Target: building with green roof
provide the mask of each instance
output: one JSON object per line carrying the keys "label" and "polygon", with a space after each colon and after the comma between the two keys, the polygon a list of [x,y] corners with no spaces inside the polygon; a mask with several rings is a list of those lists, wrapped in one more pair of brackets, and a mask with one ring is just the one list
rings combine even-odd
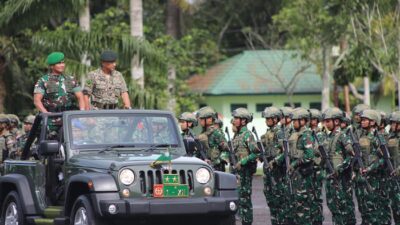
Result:
{"label": "building with green roof", "polygon": [[[264,131],[265,125],[264,119],[261,118],[261,113],[265,107],[272,105],[278,107],[287,106],[292,102],[296,107],[315,108],[320,109],[321,105],[321,96],[322,82],[321,77],[317,72],[316,66],[303,60],[297,55],[295,51],[281,50],[259,50],[255,51],[245,51],[222,62],[212,67],[204,74],[192,76],[188,81],[189,87],[195,92],[202,93],[205,100],[199,106],[209,105],[226,117],[224,119],[224,124],[228,126],[231,111],[239,107],[245,107],[254,113],[253,125],[259,128],[259,132]],[[286,93],[294,93],[291,97]]]}
{"label": "building with green roof", "polygon": [[[205,74],[195,75],[190,78],[187,82],[190,88],[195,92],[201,93],[204,97],[204,102],[199,103],[199,107],[208,105],[224,116],[223,121],[225,126],[230,126],[229,122],[231,117],[231,112],[238,107],[244,107],[254,113],[254,119],[252,125],[256,126],[259,133],[264,133],[266,127],[265,120],[261,117],[261,113],[265,108],[272,105],[277,107],[288,106],[292,102],[295,107],[315,108],[320,110],[321,106],[321,101],[322,79],[315,65],[303,60],[297,55],[295,51],[283,50],[257,50],[255,51],[246,51],[223,61],[208,69]],[[381,83],[371,83],[371,101],[372,107],[382,110],[388,113],[394,109],[394,94],[383,96],[377,93],[381,87]],[[287,93],[294,93],[291,97]],[[363,92],[362,87],[358,91]]]}

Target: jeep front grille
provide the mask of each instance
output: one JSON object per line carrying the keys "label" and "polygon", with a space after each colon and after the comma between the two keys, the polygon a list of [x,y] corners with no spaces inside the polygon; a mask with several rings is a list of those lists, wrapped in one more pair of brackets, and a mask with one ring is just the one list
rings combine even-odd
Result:
{"label": "jeep front grille", "polygon": [[163,182],[162,175],[165,174],[178,174],[180,178],[180,184],[187,184],[189,187],[189,192],[193,193],[194,189],[194,177],[192,169],[187,171],[183,170],[177,170],[173,169],[175,170],[155,170],[141,171],[139,172],[140,186],[141,192],[144,194],[148,194],[152,196],[153,194],[153,190],[154,184],[162,184]]}

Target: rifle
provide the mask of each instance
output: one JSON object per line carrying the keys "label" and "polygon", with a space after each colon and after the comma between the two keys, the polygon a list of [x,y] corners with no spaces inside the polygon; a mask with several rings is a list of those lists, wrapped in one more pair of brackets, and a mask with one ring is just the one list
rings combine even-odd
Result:
{"label": "rifle", "polygon": [[189,136],[193,138],[196,144],[196,150],[199,151],[200,155],[203,160],[206,160],[207,158],[205,150],[203,145],[198,138],[197,139],[190,128],[189,131]]}
{"label": "rifle", "polygon": [[257,132],[254,126],[253,125],[252,131],[255,135],[258,147],[260,148],[262,159],[264,163],[263,168],[264,166],[264,171],[267,171],[271,169],[269,165],[268,160],[266,157],[266,151],[263,144],[262,144],[260,140]]}
{"label": "rifle", "polygon": [[229,155],[230,161],[230,169],[231,173],[236,174],[237,172],[235,166],[236,168],[237,161],[235,155],[233,144],[229,134],[228,127],[225,128],[225,133],[227,134],[228,140],[228,145],[230,153]]}
{"label": "rifle", "polygon": [[322,158],[327,166],[328,173],[332,176],[335,174],[335,171],[331,161],[330,162],[328,154],[324,146],[319,143],[319,140],[314,130],[313,129],[312,134],[315,139],[318,146],[318,149],[320,153]]}
{"label": "rifle", "polygon": [[293,194],[294,191],[293,190],[291,178],[290,169],[290,157],[289,153],[290,149],[289,150],[289,145],[285,132],[285,126],[282,125],[281,128],[282,136],[283,134],[282,146],[284,154],[286,170],[286,175],[288,182],[290,193],[291,194]]}
{"label": "rifle", "polygon": [[[348,131],[350,133],[350,137],[352,142],[352,145],[355,155],[351,163],[352,168],[354,165],[354,163],[357,163],[360,168],[361,171],[364,169],[365,169],[362,159],[361,154],[361,147],[358,140],[354,135],[353,130],[352,128],[349,128]],[[369,192],[372,192],[372,188],[366,178],[364,178],[365,182],[366,182],[367,188]],[[361,172],[359,173],[362,174]]]}
{"label": "rifle", "polygon": [[392,163],[390,159],[391,157],[388,149],[386,144],[382,142],[378,134],[378,131],[376,130],[374,131],[374,135],[378,140],[379,148],[381,149],[385,163],[387,166],[389,170],[389,174],[392,174],[394,170],[393,164]]}

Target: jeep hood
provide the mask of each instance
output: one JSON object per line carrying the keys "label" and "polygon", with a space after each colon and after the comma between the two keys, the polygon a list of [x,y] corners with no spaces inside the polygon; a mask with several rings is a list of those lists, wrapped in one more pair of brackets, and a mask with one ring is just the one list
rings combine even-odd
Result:
{"label": "jeep hood", "polygon": [[[97,169],[112,170],[118,170],[123,167],[127,166],[138,165],[149,165],[161,156],[161,153],[148,154],[138,153],[133,154],[131,153],[127,154],[127,153],[118,154],[114,153],[88,154],[82,154],[76,155],[70,158],[69,161],[70,166],[75,167],[80,167]],[[180,164],[183,165],[187,164],[194,165],[192,164],[203,165],[207,165],[205,162],[195,157],[171,155],[171,164],[176,165]]]}

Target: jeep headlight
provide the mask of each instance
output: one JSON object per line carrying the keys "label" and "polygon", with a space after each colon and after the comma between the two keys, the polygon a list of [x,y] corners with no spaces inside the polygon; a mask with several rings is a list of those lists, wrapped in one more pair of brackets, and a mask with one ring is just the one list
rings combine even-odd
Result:
{"label": "jeep headlight", "polygon": [[119,177],[119,179],[122,184],[126,185],[130,185],[134,182],[135,176],[133,171],[129,169],[124,169],[120,172]]}
{"label": "jeep headlight", "polygon": [[196,179],[199,183],[203,184],[207,183],[210,179],[211,175],[209,171],[210,170],[208,170],[204,168],[201,168],[197,170],[196,175]]}

